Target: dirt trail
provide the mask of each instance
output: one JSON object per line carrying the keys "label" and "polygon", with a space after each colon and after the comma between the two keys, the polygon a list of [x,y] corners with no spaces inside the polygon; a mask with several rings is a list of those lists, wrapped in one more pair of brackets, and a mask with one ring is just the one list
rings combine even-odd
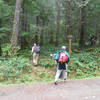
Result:
{"label": "dirt trail", "polygon": [[100,100],[100,78],[98,79],[81,80],[68,80],[66,83],[62,82],[61,82],[56,86],[52,83],[48,84],[44,84],[30,85],[13,86],[5,87],[0,87],[0,100]]}

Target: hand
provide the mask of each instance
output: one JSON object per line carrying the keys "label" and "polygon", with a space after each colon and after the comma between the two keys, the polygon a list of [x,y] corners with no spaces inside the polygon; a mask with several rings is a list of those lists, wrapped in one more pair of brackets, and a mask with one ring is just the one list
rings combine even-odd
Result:
{"label": "hand", "polygon": [[58,64],[57,60],[56,62],[55,60],[56,66]]}

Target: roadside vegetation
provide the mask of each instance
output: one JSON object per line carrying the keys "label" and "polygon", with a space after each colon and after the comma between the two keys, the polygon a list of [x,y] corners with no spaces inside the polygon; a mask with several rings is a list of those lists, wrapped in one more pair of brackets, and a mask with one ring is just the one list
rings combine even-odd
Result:
{"label": "roadside vegetation", "polygon": [[[41,47],[41,51],[39,60],[39,64],[36,68],[33,64],[32,61],[31,50],[20,51],[20,52],[17,57],[10,58],[9,54],[9,48],[5,50],[6,49],[2,49],[4,50],[3,54],[4,54],[0,59],[0,83],[3,84],[14,84],[31,83],[43,83],[52,82],[54,81],[54,77],[56,72],[56,66],[54,58],[50,57],[50,54],[54,54],[55,53],[59,50],[60,50],[60,46],[58,47],[52,46],[50,45],[48,49],[47,46],[45,46]],[[100,75],[100,48],[88,48],[83,50],[75,48],[71,50],[73,51],[72,52],[71,59],[68,69],[68,79],[82,79],[86,78],[99,77]]]}

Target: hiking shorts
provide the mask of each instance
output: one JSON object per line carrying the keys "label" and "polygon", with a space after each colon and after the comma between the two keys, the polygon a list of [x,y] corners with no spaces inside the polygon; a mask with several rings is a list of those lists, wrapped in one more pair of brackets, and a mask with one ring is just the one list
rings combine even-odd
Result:
{"label": "hiking shorts", "polygon": [[58,70],[67,70],[66,65],[66,63],[58,63],[57,68],[58,66]]}

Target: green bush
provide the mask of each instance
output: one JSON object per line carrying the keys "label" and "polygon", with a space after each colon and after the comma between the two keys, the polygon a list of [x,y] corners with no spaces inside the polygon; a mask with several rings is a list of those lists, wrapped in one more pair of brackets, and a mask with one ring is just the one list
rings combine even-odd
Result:
{"label": "green bush", "polygon": [[9,60],[0,60],[0,76],[1,74],[3,78],[6,79],[11,78],[15,78],[20,77],[20,75],[24,72],[30,72],[30,67],[29,60],[25,58],[19,57],[15,57],[17,58],[9,58]]}
{"label": "green bush", "polygon": [[[12,56],[12,51],[11,51],[11,44],[5,44],[2,46],[2,55],[3,57],[11,57]],[[16,47],[17,51],[19,51],[20,50],[20,47],[18,45],[17,48]],[[18,52],[17,53],[18,53]],[[17,54],[18,55],[18,54]]]}
{"label": "green bush", "polygon": [[[73,63],[69,64],[68,70],[68,74],[71,76],[71,74],[74,74],[75,76],[84,77],[95,76],[100,69],[100,48],[93,48],[95,49],[91,48],[93,49],[89,48],[91,49],[86,49],[77,53],[72,52],[72,57],[71,55],[72,62]],[[59,48],[48,46],[51,47],[46,49],[46,46],[45,46],[42,51],[43,55],[41,56],[40,63],[39,63],[42,67],[49,68],[50,68],[56,65],[54,59],[50,59],[49,54],[52,53],[50,54],[56,53],[59,49],[60,51],[60,47],[57,47]]]}
{"label": "green bush", "polygon": [[39,63],[40,65],[41,66],[46,68],[50,68],[54,66],[55,65],[55,61],[52,59],[51,59],[47,58],[49,59],[40,59]]}
{"label": "green bush", "polygon": [[73,74],[70,72],[74,72],[77,76],[83,77],[83,76],[87,77],[92,76],[96,76],[97,73],[98,75],[97,71],[100,71],[100,56],[99,52],[100,54],[100,49],[95,48],[97,49],[92,49],[92,52],[90,52],[86,50],[87,51],[82,51],[79,53],[78,54],[74,53],[72,55],[72,65],[71,63],[69,67],[68,71],[69,69],[69,74]]}

